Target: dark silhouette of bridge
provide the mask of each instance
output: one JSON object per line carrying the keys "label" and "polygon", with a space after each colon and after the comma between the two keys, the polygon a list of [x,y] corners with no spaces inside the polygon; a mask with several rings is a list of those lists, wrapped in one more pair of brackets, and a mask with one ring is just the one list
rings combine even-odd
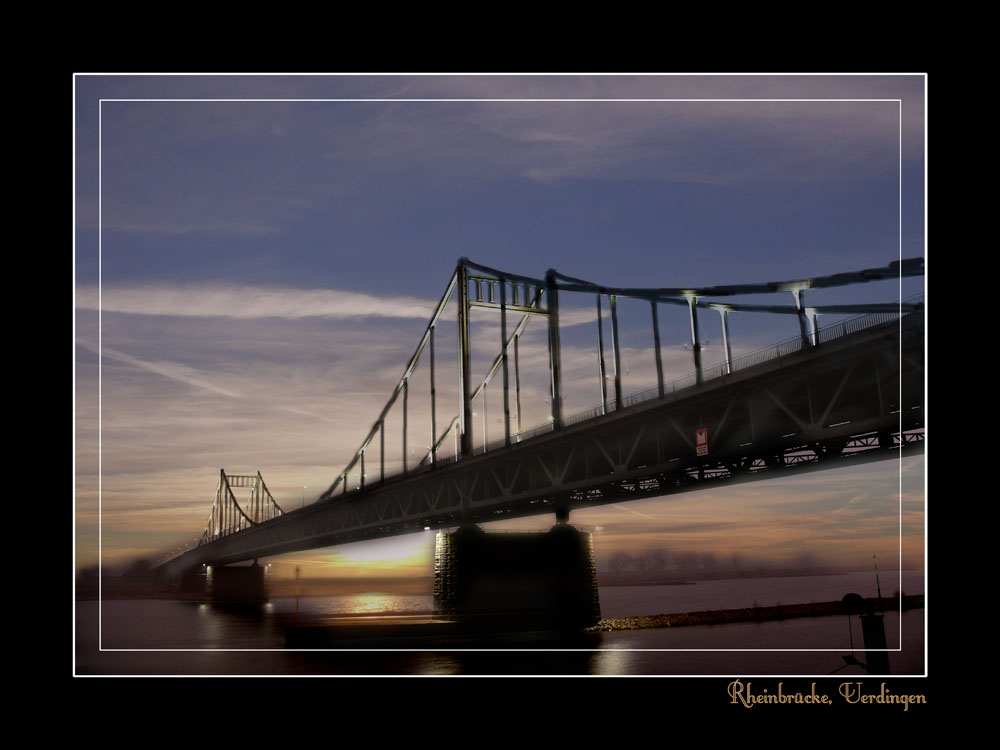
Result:
{"label": "dark silhouette of bridge", "polygon": [[[922,258],[896,261],[885,267],[800,280],[694,288],[614,288],[547,271],[544,280],[493,269],[461,259],[395,389],[351,460],[314,504],[286,512],[274,502],[261,476],[221,474],[209,521],[198,545],[158,565],[170,577],[203,564],[218,565],[428,529],[446,528],[543,513],[565,520],[573,509],[888,459],[923,451],[924,363],[924,319],[922,297],[876,304],[807,305],[806,291],[924,274]],[[597,362],[603,397],[600,405],[580,413],[564,414],[559,315],[560,294],[589,294],[596,300]],[[617,302],[622,298],[644,300],[650,306],[657,377],[657,386],[631,395],[623,394]],[[541,426],[522,430],[518,341],[532,316],[547,320],[550,419]],[[437,420],[435,330],[453,296],[457,296],[459,411],[439,432]],[[732,312],[796,316],[800,335],[736,359],[732,357],[728,320]],[[681,305],[689,311],[693,373],[685,378],[664,382],[658,316],[660,305]],[[429,358],[432,445],[422,461],[407,465],[408,414],[411,376],[424,354]],[[470,369],[470,313],[476,307],[501,315],[499,351],[484,379],[474,382]],[[504,438],[474,447],[472,408],[496,376],[502,386]],[[725,356],[719,366],[703,367],[699,312],[712,309],[720,315]],[[402,411],[403,466],[399,473],[387,476],[385,460],[386,417],[397,403]],[[755,305],[727,302],[725,298],[750,294],[790,294],[792,304]],[[605,363],[604,304],[609,305],[611,364]],[[821,328],[819,315],[855,316]],[[378,471],[366,466],[366,454],[377,445]],[[444,455],[442,447],[451,435],[457,441],[456,455]],[[250,488],[250,498],[240,503],[232,487]]]}

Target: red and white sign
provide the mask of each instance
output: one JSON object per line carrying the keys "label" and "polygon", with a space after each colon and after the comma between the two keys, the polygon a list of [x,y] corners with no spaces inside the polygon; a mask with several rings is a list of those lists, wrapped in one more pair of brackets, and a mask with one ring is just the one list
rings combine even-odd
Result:
{"label": "red and white sign", "polygon": [[696,452],[698,456],[708,455],[708,446],[707,429],[700,429],[696,431]]}

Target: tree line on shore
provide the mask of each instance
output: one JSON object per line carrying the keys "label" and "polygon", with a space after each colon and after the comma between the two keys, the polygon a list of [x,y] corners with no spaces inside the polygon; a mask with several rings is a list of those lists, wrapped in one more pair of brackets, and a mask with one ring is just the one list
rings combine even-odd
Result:
{"label": "tree line on shore", "polygon": [[662,548],[651,548],[630,553],[620,550],[607,557],[603,562],[598,558],[598,572],[620,577],[639,577],[652,578],[675,577],[687,579],[740,577],[795,574],[804,575],[839,572],[840,570],[808,554],[802,554],[790,559],[775,559],[736,554],[728,556],[721,556],[708,552],[686,551],[675,551]]}

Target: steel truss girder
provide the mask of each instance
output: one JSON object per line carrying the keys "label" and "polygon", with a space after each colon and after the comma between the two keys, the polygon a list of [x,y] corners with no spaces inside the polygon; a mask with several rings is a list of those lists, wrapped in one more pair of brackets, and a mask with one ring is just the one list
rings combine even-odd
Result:
{"label": "steel truss girder", "polygon": [[[799,315],[803,343],[818,345],[817,315],[838,312],[915,312],[921,305],[904,304],[821,306],[802,306],[802,290],[849,285],[882,279],[924,274],[923,258],[910,258],[892,262],[884,267],[798,280],[695,288],[609,288],[574,278],[549,269],[544,280],[502,271],[475,263],[464,257],[459,259],[457,268],[397,386],[352,458],[320,498],[326,500],[333,496],[339,486],[345,495],[348,490],[348,476],[360,462],[360,487],[365,485],[365,458],[368,447],[377,434],[381,445],[385,439],[385,417],[395,403],[400,392],[404,393],[404,425],[406,421],[406,399],[408,382],[427,343],[431,343],[433,360],[433,332],[455,287],[459,286],[459,357],[458,376],[461,395],[458,414],[462,456],[467,458],[473,454],[471,427],[471,402],[482,393],[501,362],[505,371],[504,399],[507,403],[507,343],[474,397],[470,395],[469,351],[471,347],[469,319],[472,307],[484,307],[523,314],[519,332],[532,314],[549,317],[549,334],[552,422],[555,429],[562,427],[558,309],[558,289],[609,295],[613,321],[615,296],[628,296],[650,300],[656,329],[656,302],[688,305],[690,309],[695,370],[699,383],[703,377],[697,319],[698,306],[721,311],[725,330],[725,314],[734,311],[765,312]],[[710,302],[699,297],[792,292],[797,303],[794,308],[770,305],[746,305]],[[618,372],[615,368],[616,404],[620,407],[621,394]],[[548,309],[541,309],[538,304],[543,291],[548,297]],[[380,451],[380,477],[384,478],[385,466],[384,451]],[[812,335],[806,333],[806,319],[811,320]],[[505,408],[508,418],[504,433],[509,433],[509,409]],[[475,300],[470,297],[470,282],[475,290]],[[495,289],[501,290],[500,303],[496,299]],[[658,381],[661,395],[663,386],[661,373]],[[511,294],[507,301],[504,292],[509,286]],[[488,294],[483,298],[484,284]],[[432,425],[432,441],[436,433]]]}
{"label": "steel truss girder", "polygon": [[[187,566],[208,562],[221,564],[270,555],[459,524],[464,506],[469,520],[478,523],[569,508],[576,508],[838,467],[922,452],[923,440],[923,322],[916,315],[900,324],[871,329],[707,382],[683,394],[645,402],[517,444],[432,470],[429,466],[359,494],[302,509],[186,553],[171,564]],[[708,428],[710,453],[702,458],[696,455],[693,435],[698,428]]]}

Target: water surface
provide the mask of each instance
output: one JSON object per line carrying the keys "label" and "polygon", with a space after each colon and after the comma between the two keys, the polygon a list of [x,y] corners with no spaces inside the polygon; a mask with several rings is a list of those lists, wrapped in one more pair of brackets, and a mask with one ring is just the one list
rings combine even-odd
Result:
{"label": "water surface", "polygon": [[[437,674],[770,675],[859,675],[864,670],[844,664],[843,655],[852,654],[865,661],[858,617],[832,616],[763,622],[650,629],[599,634],[589,650],[561,651],[557,642],[535,650],[514,652],[408,651],[298,651],[285,649],[283,623],[295,618],[295,597],[278,597],[263,606],[240,607],[167,600],[77,602],[76,660],[78,674]],[[872,574],[837,575],[707,581],[688,585],[601,587],[602,617],[615,617],[836,600],[851,592],[874,597],[875,585]],[[302,597],[297,604],[302,622],[340,615],[396,614],[431,611],[431,596],[373,592],[365,595]],[[893,674],[922,674],[924,670],[924,610],[884,613],[887,639]],[[903,571],[904,593],[924,593],[921,573]],[[882,594],[891,595],[898,587],[898,573],[888,586],[882,578]]]}

